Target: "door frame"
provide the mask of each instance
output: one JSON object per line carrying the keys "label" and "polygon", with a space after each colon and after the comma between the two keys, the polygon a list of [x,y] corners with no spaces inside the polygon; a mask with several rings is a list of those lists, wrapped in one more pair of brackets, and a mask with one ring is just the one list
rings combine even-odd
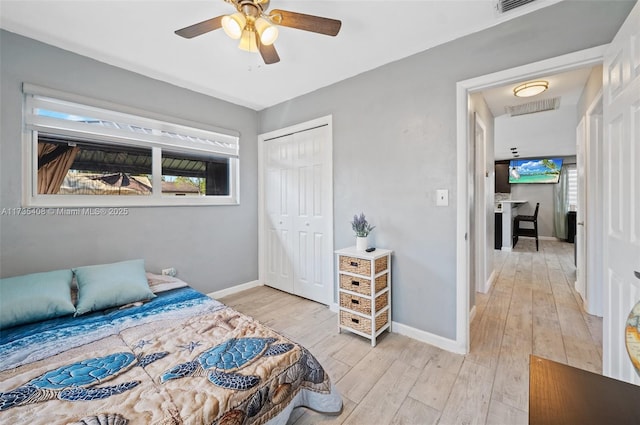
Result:
{"label": "door frame", "polygon": [[334,240],[333,173],[333,137],[332,114],[258,135],[258,257],[259,285],[265,285],[266,234],[265,217],[264,170],[265,166],[264,149],[264,143],[272,139],[285,136],[319,127],[327,126],[328,145],[327,147],[329,160],[327,174],[330,178],[325,182],[328,193],[326,198],[327,202],[328,219],[327,228],[332,229],[327,233],[329,250],[326,254],[330,259],[327,280],[327,300],[330,307],[335,303],[334,264],[333,258]]}
{"label": "door frame", "polygon": [[472,124],[469,119],[469,98],[472,93],[496,87],[515,83],[524,79],[531,79],[550,74],[563,72],[584,67],[597,65],[603,63],[604,54],[607,44],[588,49],[469,79],[457,82],[456,87],[457,132],[457,192],[456,201],[458,206],[456,221],[456,328],[455,351],[464,354],[468,353],[470,348],[470,334],[469,325],[470,319],[468,269],[470,250],[468,238],[471,215],[468,211],[468,182],[470,178],[468,168],[470,145],[473,141],[469,136],[469,128]]}
{"label": "door frame", "polygon": [[[604,199],[603,184],[604,173],[602,168],[603,160],[603,147],[604,131],[602,127],[603,115],[603,92],[601,88],[584,114],[585,173],[586,185],[583,190],[585,198],[585,212],[582,217],[584,225],[584,235],[582,252],[585,267],[584,276],[584,289],[586,294],[583,305],[586,312],[599,317],[603,317],[603,287],[604,283],[603,264],[591,261],[585,261],[589,258],[604,258],[603,246],[604,228],[600,224],[604,219],[603,203],[599,201]],[[590,199],[595,199],[599,202],[589,202]],[[576,251],[580,251],[579,245]],[[586,255],[588,248],[589,256]]]}
{"label": "door frame", "polygon": [[[475,240],[476,247],[475,251],[476,277],[475,290],[482,293],[487,293],[491,285],[490,273],[488,271],[489,266],[487,251],[490,245],[488,243],[489,235],[487,211],[488,211],[488,196],[490,192],[489,175],[489,170],[486,169],[487,165],[487,126],[477,112],[474,115],[474,134],[475,154],[476,158],[475,165],[475,190],[478,192],[475,197]],[[482,135],[482,139],[479,145],[477,136],[478,130]]]}

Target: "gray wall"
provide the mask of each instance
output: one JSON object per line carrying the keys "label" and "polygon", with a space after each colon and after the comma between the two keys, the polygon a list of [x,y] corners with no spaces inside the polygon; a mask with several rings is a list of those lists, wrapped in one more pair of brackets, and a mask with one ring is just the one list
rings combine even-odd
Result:
{"label": "gray wall", "polygon": [[257,112],[148,78],[7,32],[1,31],[0,36],[1,89],[0,208],[13,208],[21,206],[21,158],[22,82],[28,82],[141,109],[155,113],[177,117],[239,131],[241,155],[240,196],[241,204],[236,206],[162,207],[131,208],[127,217],[55,216],[21,217],[0,215],[0,276],[4,277],[33,272],[135,258],[145,258],[148,270],[156,271],[172,266],[177,268],[179,276],[201,291],[209,292],[258,279],[257,254]]}
{"label": "gray wall", "polygon": [[538,236],[551,237],[555,236],[554,223],[554,187],[557,185],[551,184],[511,184],[511,199],[528,201],[528,204],[523,205],[516,210],[515,214],[532,215],[536,205],[539,201],[540,205],[538,216]]}
{"label": "gray wall", "polygon": [[[335,244],[337,248],[353,245],[354,241],[349,222],[354,213],[364,211],[372,224],[379,226],[371,233],[377,246],[393,249],[393,320],[447,338],[455,339],[456,319],[456,82],[462,80],[607,43],[611,40],[634,3],[566,1],[360,75],[260,112],[260,132],[266,132],[329,114],[333,114],[334,136],[334,200]],[[449,189],[450,206],[435,207],[435,189]]]}
{"label": "gray wall", "polygon": [[[136,208],[124,220],[120,217],[20,217],[0,216],[0,276],[142,257],[153,271],[170,265],[179,269],[179,275],[198,289],[207,292],[257,279],[257,170],[256,135],[332,113],[334,129],[334,208],[336,248],[352,245],[354,241],[349,222],[354,213],[364,211],[376,228],[372,234],[374,244],[396,250],[393,259],[394,287],[393,320],[448,338],[455,338],[456,320],[456,125],[455,82],[609,42],[635,2],[617,1],[567,1],[363,74],[258,113],[131,73],[5,32],[0,33],[1,108],[0,153],[0,207],[9,208],[20,206],[21,174],[20,162],[21,82],[25,81],[161,113],[241,131],[241,206],[224,207]],[[450,206],[435,208],[435,189],[449,189]]]}

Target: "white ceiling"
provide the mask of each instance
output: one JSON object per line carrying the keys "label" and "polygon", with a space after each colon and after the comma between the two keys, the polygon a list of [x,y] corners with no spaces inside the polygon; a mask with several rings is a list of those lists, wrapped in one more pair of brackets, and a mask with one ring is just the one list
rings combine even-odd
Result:
{"label": "white ceiling", "polygon": [[514,97],[513,89],[521,83],[532,80],[525,80],[506,86],[489,89],[482,92],[483,96],[495,118],[506,114],[505,110],[505,106],[516,106],[543,99],[549,99],[557,97],[561,97],[561,106],[577,105],[581,94],[591,72],[591,67],[588,67],[552,75],[544,75],[537,77],[533,80],[543,80],[549,82],[549,89],[539,95],[527,98]]}
{"label": "white ceiling", "polygon": [[[525,98],[516,98],[513,93],[513,88],[525,81],[521,81],[505,86],[484,90],[482,94],[494,117],[497,118],[494,122],[496,133],[494,149],[496,160],[511,159],[513,152],[509,149],[515,145],[518,149],[517,153],[523,158],[540,157],[551,155],[571,156],[576,154],[575,137],[565,137],[566,133],[557,134],[557,129],[558,120],[569,123],[573,121],[566,121],[566,111],[573,115],[577,116],[577,105],[586,83],[592,71],[591,66],[570,71],[551,75],[541,75],[533,80],[544,80],[550,83],[548,90],[536,96]],[[505,111],[505,106],[514,106],[549,98],[560,97],[560,109],[556,111],[546,111],[539,114],[532,114],[510,117]],[[527,133],[517,138],[517,143],[511,138],[498,137],[503,133],[513,131],[514,125],[522,132]],[[533,137],[535,143],[530,140],[533,133],[541,137]],[[498,126],[502,126],[503,132],[498,132]],[[515,120],[516,125],[505,120]],[[575,131],[571,128],[571,134]]]}
{"label": "white ceiling", "polygon": [[7,30],[132,71],[257,110],[271,106],[449,41],[561,1],[557,0],[539,0],[502,15],[495,10],[496,0],[379,1],[272,0],[271,9],[276,8],[342,20],[342,31],[335,38],[288,28],[281,28],[276,47],[282,61],[272,65],[264,65],[259,54],[238,50],[237,41],[229,39],[221,29],[189,40],[174,35],[174,31],[206,19],[234,12],[233,6],[220,0],[0,0],[0,27]]}

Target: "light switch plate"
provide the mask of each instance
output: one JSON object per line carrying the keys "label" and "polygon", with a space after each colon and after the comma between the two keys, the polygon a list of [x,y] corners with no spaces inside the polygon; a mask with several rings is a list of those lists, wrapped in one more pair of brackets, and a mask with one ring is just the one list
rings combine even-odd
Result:
{"label": "light switch plate", "polygon": [[439,206],[448,206],[449,202],[448,197],[448,190],[446,189],[438,189],[436,192],[436,205]]}

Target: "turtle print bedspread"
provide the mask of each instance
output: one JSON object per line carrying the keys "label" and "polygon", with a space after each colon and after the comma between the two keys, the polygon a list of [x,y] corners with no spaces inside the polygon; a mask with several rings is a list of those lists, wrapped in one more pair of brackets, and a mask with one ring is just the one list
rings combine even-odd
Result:
{"label": "turtle print bedspread", "polygon": [[322,367],[306,349],[248,317],[188,287],[164,291],[151,301],[139,306],[93,313],[85,316],[63,318],[2,330],[0,337],[0,424],[221,424],[284,424],[294,407],[301,405],[329,413],[338,413],[343,403]]}

